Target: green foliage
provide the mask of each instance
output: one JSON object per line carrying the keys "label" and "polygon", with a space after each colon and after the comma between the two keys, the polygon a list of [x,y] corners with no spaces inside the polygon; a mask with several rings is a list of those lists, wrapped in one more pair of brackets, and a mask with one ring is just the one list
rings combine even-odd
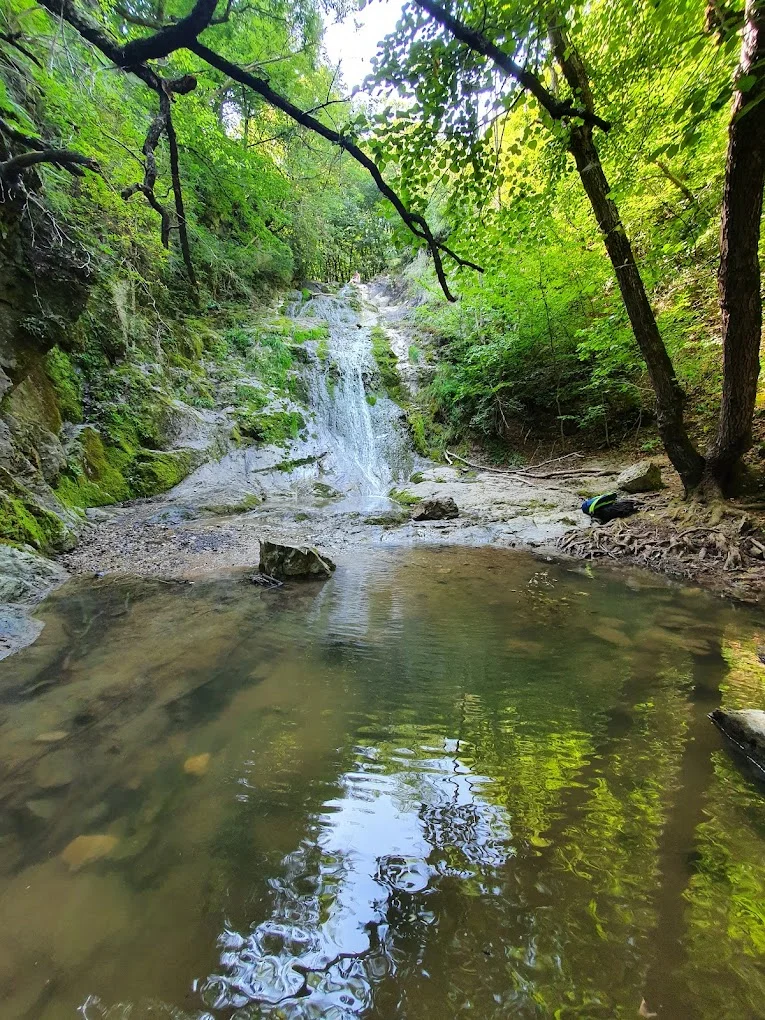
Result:
{"label": "green foliage", "polygon": [[[511,78],[505,78],[427,17],[419,19],[408,9],[377,60],[376,80],[385,90],[394,84],[400,95],[375,117],[374,153],[389,166],[397,187],[450,245],[486,268],[482,277],[463,269],[450,279],[461,300],[453,307],[444,303],[431,268],[401,231],[396,241],[410,245],[407,273],[419,304],[416,322],[436,340],[439,366],[428,395],[440,420],[454,432],[513,443],[531,427],[537,435],[582,432],[597,444],[650,422],[655,401],[590,208],[566,147],[567,125],[551,121]],[[729,102],[736,55],[735,32],[718,47],[702,33],[701,16],[691,3],[655,4],[648,0],[604,0],[595,4],[574,3],[564,10],[570,35],[590,72],[597,112],[614,124],[611,132],[596,131],[596,142],[656,311],[663,337],[689,398],[688,411],[702,437],[715,417],[720,387],[719,319],[714,268],[718,257],[719,216]],[[543,7],[513,1],[506,4],[461,4],[458,17],[494,37],[549,86],[552,72],[550,48],[531,41],[548,36]]]}

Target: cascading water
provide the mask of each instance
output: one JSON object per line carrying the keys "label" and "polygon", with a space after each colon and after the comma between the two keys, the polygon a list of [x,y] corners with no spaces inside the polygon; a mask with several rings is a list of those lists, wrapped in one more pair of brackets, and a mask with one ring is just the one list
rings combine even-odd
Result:
{"label": "cascading water", "polygon": [[384,499],[393,484],[411,474],[414,464],[414,455],[403,425],[401,409],[383,393],[373,387],[377,371],[371,349],[370,326],[363,313],[357,313],[348,301],[354,296],[344,290],[337,296],[315,295],[290,307],[289,314],[296,319],[327,322],[329,329],[329,338],[322,357],[313,362],[309,370],[309,402],[315,416],[312,425],[316,440],[325,452],[321,462],[322,472],[332,477],[332,484],[341,491],[364,502]]}
{"label": "cascading water", "polygon": [[349,285],[334,295],[319,293],[298,298],[287,307],[287,316],[302,327],[327,323],[327,340],[306,344],[307,362],[303,370],[308,409],[306,428],[288,447],[255,445],[232,453],[217,462],[204,465],[172,492],[175,501],[216,504],[235,503],[252,494],[276,501],[306,504],[328,493],[333,497],[331,506],[344,510],[387,506],[389,489],[406,480],[421,463],[413,450],[400,408],[376,384],[378,373],[372,352],[371,330],[376,321],[373,310],[358,306],[359,291]]}

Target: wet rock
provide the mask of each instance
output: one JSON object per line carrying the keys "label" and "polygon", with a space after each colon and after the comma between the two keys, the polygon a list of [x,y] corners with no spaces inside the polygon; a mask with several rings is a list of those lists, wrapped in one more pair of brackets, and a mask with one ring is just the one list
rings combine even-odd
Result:
{"label": "wet rock", "polygon": [[116,836],[105,834],[93,834],[91,835],[80,835],[70,842],[61,853],[62,858],[72,871],[76,871],[86,865],[101,859],[111,853],[119,842]]}
{"label": "wet rock", "polygon": [[161,510],[149,517],[146,523],[153,526],[162,525],[170,527],[178,525],[188,521],[197,519],[200,515],[199,511],[193,507],[177,506],[173,506]]}
{"label": "wet rock", "polygon": [[396,509],[386,510],[378,514],[368,516],[363,519],[363,523],[369,525],[375,525],[387,527],[392,527],[402,523],[408,519],[408,515],[404,509]]}
{"label": "wet rock", "polygon": [[321,554],[314,547],[284,545],[261,540],[259,568],[259,572],[279,579],[317,577],[329,577],[335,569],[335,564],[327,557]]}
{"label": "wet rock", "polygon": [[43,628],[42,621],[35,619],[29,615],[26,607],[16,606],[0,605],[0,660],[27,646],[36,640]]}
{"label": "wet rock", "polygon": [[765,711],[749,709],[734,711],[728,711],[717,709],[711,713],[710,718],[721,730],[725,734],[743,749],[744,753],[765,770]]}
{"label": "wet rock", "polygon": [[460,510],[452,497],[434,497],[422,500],[415,508],[410,518],[414,521],[434,521],[458,518]]}
{"label": "wet rock", "polygon": [[759,661],[765,666],[765,645],[759,645],[756,650],[756,654]]}
{"label": "wet rock", "polygon": [[56,790],[70,785],[76,776],[76,760],[74,754],[69,751],[61,750],[46,755],[38,763],[34,772],[34,779],[39,788],[47,790]]}
{"label": "wet rock", "polygon": [[652,461],[644,461],[633,465],[621,472],[616,481],[616,487],[627,493],[636,493],[653,491],[663,488],[660,465]]}
{"label": "wet rock", "polygon": [[183,769],[186,774],[200,777],[206,774],[208,770],[211,758],[211,754],[208,752],[187,758],[184,763]]}

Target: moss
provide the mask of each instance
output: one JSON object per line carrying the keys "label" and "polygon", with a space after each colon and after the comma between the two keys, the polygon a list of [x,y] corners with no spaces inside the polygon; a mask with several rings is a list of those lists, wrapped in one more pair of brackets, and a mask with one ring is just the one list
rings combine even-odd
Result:
{"label": "moss", "polygon": [[399,490],[393,487],[388,494],[391,499],[403,506],[407,507],[415,505],[421,501],[421,497],[415,495],[405,490]]}
{"label": "moss", "polygon": [[425,420],[422,412],[415,410],[409,410],[407,413],[407,421],[411,437],[416,451],[422,456],[430,456],[431,450],[427,440]]}
{"label": "moss", "polygon": [[128,499],[133,493],[122,469],[129,466],[133,458],[118,450],[106,447],[99,433],[94,428],[84,428],[80,434],[80,457],[72,460],[60,478],[56,488],[57,497],[67,505],[81,508],[104,505]]}
{"label": "moss", "polygon": [[56,345],[47,353],[44,359],[44,368],[55,392],[60,413],[64,419],[74,423],[80,423],[83,419],[83,387],[81,379],[67,354]]}
{"label": "moss", "polygon": [[134,493],[139,496],[150,496],[167,491],[184,479],[193,468],[193,455],[191,450],[182,450],[162,452],[158,451],[143,450],[133,465],[131,482]]}
{"label": "moss", "polygon": [[252,494],[246,496],[235,504],[212,504],[203,506],[202,509],[220,516],[227,516],[245,513],[259,506],[262,501],[258,496]]}
{"label": "moss", "polygon": [[14,480],[5,469],[0,468],[0,540],[13,543],[28,544],[43,552],[49,552],[60,546],[67,533],[66,527],[57,515],[37,503],[32,493],[22,485]]}
{"label": "moss", "polygon": [[413,484],[418,484],[424,481],[424,474],[418,471],[413,473],[410,477],[409,481]]}
{"label": "moss", "polygon": [[329,357],[329,351],[328,340],[326,337],[319,340],[317,347],[316,353],[319,360],[322,364],[325,364]]}
{"label": "moss", "polygon": [[13,388],[6,398],[5,406],[15,416],[25,421],[30,421],[42,426],[57,435],[61,427],[62,421],[56,391],[46,372],[42,359],[34,363],[23,380]]}
{"label": "moss", "polygon": [[398,362],[386,333],[381,327],[375,325],[370,334],[372,352],[379,371],[382,382],[389,397],[397,403],[402,403],[405,399],[405,393],[398,368]]}
{"label": "moss", "polygon": [[239,428],[242,435],[266,444],[284,445],[291,440],[296,439],[301,429],[305,428],[305,421],[301,413],[297,411],[277,411],[268,413],[255,410],[248,406],[236,410],[236,416]]}
{"label": "moss", "polygon": [[303,327],[293,326],[292,339],[295,344],[302,344],[306,342],[316,342],[320,345],[328,340],[329,334],[329,330],[327,324],[322,324],[311,327]]}
{"label": "moss", "polygon": [[370,393],[365,396],[366,401],[370,406],[374,406],[377,402],[377,397],[374,393]]}
{"label": "moss", "polygon": [[302,458],[292,459],[286,459],[274,465],[274,469],[286,473],[290,472],[296,468],[316,463],[319,459],[317,456],[310,455]]}

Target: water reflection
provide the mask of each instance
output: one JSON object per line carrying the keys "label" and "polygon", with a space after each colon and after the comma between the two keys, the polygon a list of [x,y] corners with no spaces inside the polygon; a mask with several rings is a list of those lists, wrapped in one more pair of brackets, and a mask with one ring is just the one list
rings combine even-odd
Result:
{"label": "water reflection", "polygon": [[761,617],[639,574],[622,579],[551,567],[512,552],[445,550],[384,551],[340,569],[330,583],[264,593],[234,579],[179,588],[125,581],[75,585],[51,601],[41,641],[0,667],[0,978],[8,1020],[144,1020],[241,1020],[319,1017],[441,1020],[445,1017],[633,1017],[643,1008],[664,1018],[759,1018],[765,995],[765,814],[761,792],[723,746],[705,715],[720,699],[733,706],[752,702],[763,682],[753,665]]}
{"label": "water reflection", "polygon": [[[397,958],[411,952],[412,940],[423,950],[436,918],[427,900],[442,879],[477,880],[478,889],[490,882],[490,869],[504,864],[512,851],[507,813],[480,796],[487,779],[476,775],[458,759],[459,742],[447,741],[443,749],[419,747],[417,755],[373,747],[357,747],[354,768],[339,779],[338,796],[326,802],[322,813],[311,821],[312,836],[284,860],[284,874],[272,883],[273,913],[248,933],[226,929],[220,937],[222,973],[209,977],[200,988],[206,1004],[215,1009],[257,1006],[236,1015],[243,1017],[273,1015],[266,1007],[279,1005],[278,1016],[350,1018],[361,1015],[372,1006],[374,986],[395,975]],[[454,757],[443,755],[452,743]],[[285,1012],[284,1003],[294,1000]]]}

